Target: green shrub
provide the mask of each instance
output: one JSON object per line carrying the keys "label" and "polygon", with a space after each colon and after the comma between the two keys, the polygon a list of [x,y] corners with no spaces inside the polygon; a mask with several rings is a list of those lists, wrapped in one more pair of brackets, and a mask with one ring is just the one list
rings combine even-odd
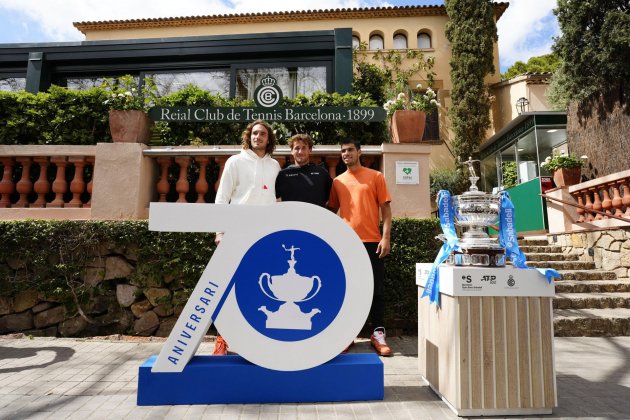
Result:
{"label": "green shrub", "polygon": [[[79,307],[90,307],[97,297],[108,297],[115,303],[116,284],[130,283],[138,286],[141,291],[149,287],[167,287],[172,291],[173,301],[163,303],[170,305],[182,305],[194,288],[214,251],[214,235],[209,233],[181,233],[148,231],[147,221],[0,221],[0,237],[4,239],[0,251],[0,296],[14,296],[21,291],[34,288],[45,299],[64,303],[72,315]],[[392,230],[392,251],[386,262],[386,275],[385,292],[387,325],[401,326],[409,333],[414,331],[417,320],[417,288],[415,282],[415,264],[419,262],[433,262],[442,243],[433,238],[440,232],[439,219],[403,219],[394,219]],[[102,281],[93,286],[83,279],[87,268],[102,267],[107,257],[123,257],[135,268],[127,278]]]}
{"label": "green shrub", "polygon": [[[83,91],[74,91],[52,85],[48,92],[35,94],[27,93],[0,92],[0,144],[44,144],[91,145],[100,142],[110,142],[108,106],[105,102],[108,98],[108,91],[99,87]],[[351,137],[361,140],[363,144],[380,144],[388,138],[385,122],[368,123],[356,122],[349,123],[327,122],[288,122],[272,124],[282,145],[290,135],[298,133],[310,133],[318,144],[334,144]],[[167,145],[240,144],[240,134],[248,123],[181,122],[156,122],[154,132],[160,144]],[[227,99],[191,85],[177,92],[160,98],[155,102],[157,106],[248,107],[254,105],[252,100]],[[286,107],[349,106],[377,106],[375,102],[366,95],[359,95],[316,92],[311,97],[299,96],[293,99],[284,98],[281,105]]]}

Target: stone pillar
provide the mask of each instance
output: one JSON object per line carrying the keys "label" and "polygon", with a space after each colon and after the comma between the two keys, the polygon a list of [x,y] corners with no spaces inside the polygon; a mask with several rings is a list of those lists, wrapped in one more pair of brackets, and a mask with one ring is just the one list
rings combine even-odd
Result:
{"label": "stone pillar", "polygon": [[92,218],[109,220],[138,219],[147,218],[149,204],[153,196],[156,183],[157,170],[155,164],[151,158],[143,156],[142,151],[148,147],[140,143],[98,143],[96,148],[91,207]]}
{"label": "stone pillar", "polygon": [[[392,209],[393,217],[402,217],[427,218],[431,217],[431,209],[429,171],[430,173],[429,162],[432,145],[412,143],[404,144],[398,144],[384,143],[382,146],[383,153],[382,158],[382,171],[385,177],[389,191],[392,196]],[[396,185],[396,161],[403,161],[418,162],[419,174],[419,184],[410,185],[406,184]]]}
{"label": "stone pillar", "polygon": [[[577,221],[580,217],[578,213],[577,208],[569,205],[565,205],[559,202],[552,200],[547,200],[547,206],[548,228],[550,234],[569,232],[573,231],[573,221]],[[563,200],[569,202],[576,202],[569,192],[567,187],[555,188],[557,189],[548,190],[545,194],[551,197]]]}

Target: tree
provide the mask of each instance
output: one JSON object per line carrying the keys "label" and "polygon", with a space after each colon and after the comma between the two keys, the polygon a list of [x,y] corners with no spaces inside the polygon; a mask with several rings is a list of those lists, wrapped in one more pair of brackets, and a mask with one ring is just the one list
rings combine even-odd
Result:
{"label": "tree", "polygon": [[[562,101],[572,100],[581,101],[596,92],[605,92],[629,81],[630,77],[630,8],[626,0],[592,0],[586,1],[558,0],[557,7],[554,12],[558,19],[562,35],[555,39],[553,50],[560,58],[562,62],[558,78],[552,81],[550,99]],[[553,105],[565,108],[569,104],[560,102]]]}
{"label": "tree", "polygon": [[506,80],[521,74],[528,73],[540,73],[549,72],[553,73],[557,71],[561,64],[559,57],[554,52],[549,54],[529,58],[527,63],[520,61],[516,61],[513,65],[508,68],[506,72],[501,75],[502,80]]}
{"label": "tree", "polygon": [[490,104],[488,89],[484,82],[485,75],[495,72],[493,61],[493,44],[498,40],[493,3],[487,0],[446,0],[446,9],[449,19],[446,28],[446,36],[451,44],[452,56],[450,63],[453,88],[451,94],[453,104],[449,112],[455,137],[453,141],[454,154],[462,161],[466,161],[476,150],[485,137],[485,133],[490,124],[489,110]]}

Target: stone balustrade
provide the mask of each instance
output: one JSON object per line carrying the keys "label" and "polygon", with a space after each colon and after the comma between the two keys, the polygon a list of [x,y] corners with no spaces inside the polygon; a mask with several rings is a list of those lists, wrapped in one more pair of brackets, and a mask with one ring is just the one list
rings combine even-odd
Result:
{"label": "stone balustrade", "polygon": [[[155,201],[164,202],[181,202],[212,203],[219,185],[220,178],[225,164],[229,157],[240,152],[241,146],[216,146],[214,147],[176,147],[150,148],[143,152],[144,156],[148,156],[154,159],[157,164],[159,174],[155,187],[157,194]],[[314,146],[310,162],[325,166],[333,178],[346,168],[341,161],[339,146]],[[377,170],[381,170],[382,158],[382,146],[362,146],[362,164]],[[279,145],[273,155],[282,167],[288,166],[292,162],[289,147]]]}
{"label": "stone balustrade", "polygon": [[[597,230],[613,228],[630,228],[630,169],[571,186],[547,191],[546,195],[561,201],[547,200],[547,211],[550,233],[574,232],[588,230]],[[579,206],[561,203],[574,203]]]}
{"label": "stone balustrade", "polygon": [[[24,209],[89,209],[91,205],[92,182],[95,165],[95,146],[4,146],[0,147],[0,209],[16,209],[3,215],[10,217],[22,214]],[[69,214],[70,218],[74,218],[82,212],[74,212],[74,217]],[[81,214],[89,215],[89,211]]]}
{"label": "stone balustrade", "polygon": [[[39,219],[86,220],[90,219],[113,220],[146,219],[151,201],[213,203],[223,167],[230,156],[240,152],[241,146],[206,146],[152,147],[138,143],[99,143],[94,146],[50,146],[0,145],[0,220]],[[429,199],[429,158],[432,146],[425,144],[385,144],[378,146],[362,146],[362,164],[383,172],[392,197],[392,214],[396,217],[408,217],[423,218],[431,216],[431,203]],[[340,147],[336,145],[318,145],[313,149],[312,162],[326,166],[332,178],[345,169],[340,157]],[[397,183],[396,166],[403,161],[419,169],[418,184]],[[291,162],[289,146],[279,146],[273,156],[283,168]]]}
{"label": "stone balustrade", "polygon": [[[628,170],[582,183],[575,186],[569,187],[569,193],[575,200],[579,204],[588,209],[577,208],[576,211],[579,216],[576,222],[581,223],[610,219],[612,215],[630,219],[630,170]],[[597,210],[606,214],[589,211],[589,209]]]}

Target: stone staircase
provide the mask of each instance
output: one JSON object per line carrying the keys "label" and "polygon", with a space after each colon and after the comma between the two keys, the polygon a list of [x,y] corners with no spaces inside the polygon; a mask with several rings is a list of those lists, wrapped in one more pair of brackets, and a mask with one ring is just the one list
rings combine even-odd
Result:
{"label": "stone staircase", "polygon": [[562,279],[556,281],[556,296],[553,303],[554,313],[554,328],[555,336],[630,336],[630,279],[617,279],[615,272],[597,269],[594,262],[579,261],[577,255],[564,254],[560,246],[549,245],[546,240],[526,239],[518,242],[527,259],[527,263],[530,267],[553,268],[560,272]]}

